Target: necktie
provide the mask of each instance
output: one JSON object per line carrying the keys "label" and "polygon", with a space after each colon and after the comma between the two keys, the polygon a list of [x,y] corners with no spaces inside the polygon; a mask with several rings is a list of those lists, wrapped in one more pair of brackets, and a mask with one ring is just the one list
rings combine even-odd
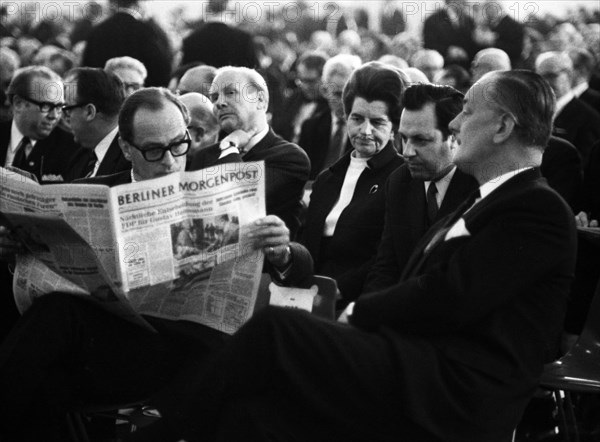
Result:
{"label": "necktie", "polygon": [[27,158],[31,150],[32,146],[30,139],[27,137],[23,137],[18,147],[14,157],[12,165],[17,168],[25,170],[27,167]]}
{"label": "necktie", "polygon": [[344,138],[346,135],[345,125],[345,121],[342,117],[336,120],[336,129],[330,141],[329,147],[323,167],[324,170],[336,162],[342,155]]}
{"label": "necktie", "polygon": [[86,172],[85,177],[91,177],[93,173],[97,161],[97,157],[95,153],[95,152],[92,151],[88,160],[88,162],[86,166]]}
{"label": "necktie", "polygon": [[438,210],[437,197],[436,199],[437,192],[437,188],[434,181],[432,181],[429,186],[426,194],[427,204],[427,212],[428,218],[430,225],[433,223],[437,215]]}

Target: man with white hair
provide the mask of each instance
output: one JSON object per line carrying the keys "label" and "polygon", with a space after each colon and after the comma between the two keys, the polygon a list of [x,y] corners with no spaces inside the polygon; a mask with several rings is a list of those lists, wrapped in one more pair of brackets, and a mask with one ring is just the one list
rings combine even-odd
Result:
{"label": "man with white hair", "polygon": [[573,64],[566,52],[549,51],[541,54],[536,58],[535,70],[549,83],[557,98],[553,134],[569,141],[575,145],[582,157],[584,170],[588,162],[591,149],[593,145],[600,137],[600,114],[592,108],[575,96],[572,90]]}
{"label": "man with white hair", "polygon": [[322,75],[323,93],[328,103],[328,108],[322,110],[304,122],[300,135],[299,144],[307,153],[311,162],[310,180],[314,180],[319,173],[333,164],[345,153],[348,142],[346,132],[346,120],[342,100],[342,93],[344,86],[354,70],[361,66],[361,60],[357,55],[343,54],[338,54],[327,61],[324,66]]}
{"label": "man with white hair", "polygon": [[188,157],[198,151],[214,144],[218,141],[219,125],[214,113],[213,105],[207,97],[197,92],[189,92],[180,97],[181,102],[186,106],[189,112],[191,120],[187,127],[190,135],[191,143],[190,149],[188,153]]}
{"label": "man with white hair", "polygon": [[226,66],[218,70],[210,89],[209,97],[212,102],[221,131],[228,135],[219,143],[197,152],[191,159],[191,170],[203,169],[218,164],[234,162],[264,161],[266,172],[266,212],[282,219],[290,230],[293,239],[300,226],[301,202],[304,186],[309,176],[310,164],[306,153],[298,146],[285,140],[273,132],[267,121],[267,113],[269,98],[268,90],[265,80],[256,70],[243,67]]}
{"label": "man with white hair", "polygon": [[195,92],[208,97],[209,91],[217,70],[215,67],[206,65],[201,65],[188,69],[182,76],[178,85],[179,94],[183,95],[190,92]]}
{"label": "man with white hair", "polygon": [[123,83],[126,95],[127,96],[144,87],[147,76],[147,72],[146,68],[142,62],[132,57],[126,56],[108,59],[104,67],[104,70],[115,74]]}
{"label": "man with white hair", "polygon": [[511,70],[511,62],[507,53],[501,49],[495,48],[486,48],[479,51],[475,56],[471,64],[472,82],[475,83],[486,73],[496,71],[506,71]]}
{"label": "man with white hair", "polygon": [[432,82],[437,74],[441,71],[444,66],[444,58],[440,53],[434,50],[425,49],[417,52],[412,59],[412,66],[418,69],[425,74],[430,83]]}
{"label": "man with white hair", "polygon": [[595,109],[600,108],[600,91],[591,88],[589,82],[593,74],[596,63],[595,57],[588,49],[576,47],[569,50],[568,54],[573,63],[573,80],[572,85],[574,94],[583,101]]}

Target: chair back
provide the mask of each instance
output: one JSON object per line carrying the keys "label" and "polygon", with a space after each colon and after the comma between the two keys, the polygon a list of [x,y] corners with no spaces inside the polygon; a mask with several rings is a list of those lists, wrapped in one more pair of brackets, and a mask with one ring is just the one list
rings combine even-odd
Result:
{"label": "chair back", "polygon": [[[329,319],[335,319],[335,303],[338,290],[336,281],[332,278],[318,275],[314,275],[311,280],[309,285],[317,285],[317,294],[313,300],[312,313],[317,316]],[[261,278],[255,309],[257,311],[269,304],[269,300],[271,295],[269,287],[272,280],[269,274],[264,273]],[[284,286],[281,290],[285,290]]]}
{"label": "chair back", "polygon": [[582,332],[575,346],[588,350],[600,351],[600,325],[600,280],[599,280],[594,294]]}

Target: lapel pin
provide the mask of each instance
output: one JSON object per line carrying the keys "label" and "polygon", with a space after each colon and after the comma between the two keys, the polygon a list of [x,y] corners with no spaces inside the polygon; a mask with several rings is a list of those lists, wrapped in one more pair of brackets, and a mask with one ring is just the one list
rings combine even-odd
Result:
{"label": "lapel pin", "polygon": [[369,191],[369,194],[373,194],[377,192],[378,190],[378,185],[376,184],[372,186]]}

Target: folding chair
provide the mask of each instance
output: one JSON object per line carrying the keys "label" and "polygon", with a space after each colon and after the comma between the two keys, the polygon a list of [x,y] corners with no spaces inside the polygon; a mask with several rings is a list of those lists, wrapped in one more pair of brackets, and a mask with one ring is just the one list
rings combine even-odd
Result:
{"label": "folding chair", "polygon": [[579,430],[572,398],[570,392],[581,393],[600,393],[600,281],[597,286],[583,330],[578,340],[568,353],[556,361],[546,365],[540,383],[541,387],[552,392],[557,408],[560,424],[559,430],[565,442],[579,442]]}

